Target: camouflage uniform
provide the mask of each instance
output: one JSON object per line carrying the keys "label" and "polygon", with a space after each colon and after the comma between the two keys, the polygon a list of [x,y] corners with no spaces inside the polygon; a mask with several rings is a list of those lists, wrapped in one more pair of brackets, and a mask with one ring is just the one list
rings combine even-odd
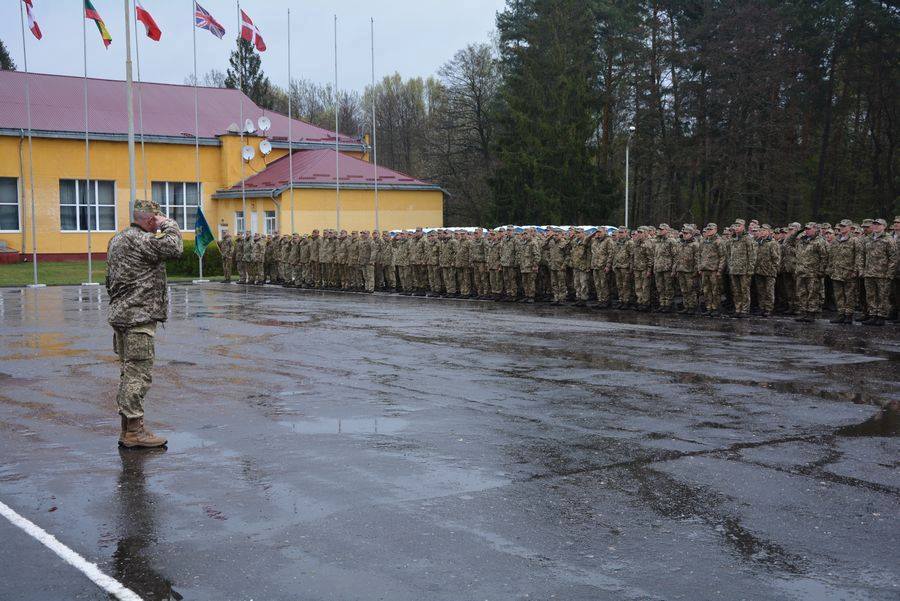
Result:
{"label": "camouflage uniform", "polygon": [[806,314],[808,320],[821,310],[822,299],[821,294],[822,279],[827,268],[828,256],[827,246],[823,238],[817,234],[810,236],[802,235],[797,237],[795,249],[796,253],[795,276],[797,288],[797,295],[799,311]]}
{"label": "camouflage uniform", "polygon": [[556,233],[555,235],[548,240],[546,244],[548,251],[548,265],[551,276],[551,289],[553,302],[558,304],[564,301],[567,296],[566,273],[566,256],[568,252],[569,241]]}
{"label": "camouflage uniform", "polygon": [[468,238],[461,234],[457,239],[457,250],[454,262],[454,266],[456,270],[459,292],[460,295],[465,297],[471,295],[472,270],[471,271],[470,252],[471,248]]}
{"label": "camouflage uniform", "polygon": [[591,263],[589,241],[578,234],[571,245],[571,259],[573,271],[573,280],[576,296],[576,301],[579,306],[583,306],[588,299],[589,293],[589,285],[590,269]]}
{"label": "camouflage uniform", "polygon": [[393,253],[394,243],[389,233],[385,232],[382,236],[382,245],[380,251],[380,261],[382,265],[383,273],[383,284],[385,289],[391,291],[396,290],[396,267],[393,260]]}
{"label": "camouflage uniform", "polygon": [[501,247],[500,240],[498,240],[494,234],[485,241],[485,248],[486,266],[490,283],[490,291],[495,300],[500,298],[503,293],[502,266],[500,261]]}
{"label": "camouflage uniform", "polygon": [[[796,292],[795,270],[796,260],[796,238],[793,236],[786,236],[781,242],[782,252],[781,267],[779,276],[781,281],[781,286],[779,296],[780,300],[790,313],[798,311]],[[799,229],[800,225],[796,223],[791,224],[792,229]]]}
{"label": "camouflage uniform", "polygon": [[274,254],[277,247],[277,241],[279,240],[270,234],[264,237],[264,254],[263,261],[264,261],[262,277],[262,283],[266,283],[268,281],[274,283],[276,278],[275,272],[277,268]]}
{"label": "camouflage uniform", "polygon": [[653,242],[646,238],[644,238],[635,242],[633,251],[632,262],[632,269],[634,280],[634,285],[637,302],[641,309],[645,310],[649,309],[651,298],[651,294],[650,290],[653,264],[653,257],[654,253]]}
{"label": "camouflage uniform", "polygon": [[896,274],[898,259],[898,251],[891,235],[885,232],[880,233],[874,233],[866,240],[864,249],[865,257],[863,275],[865,279],[866,296],[870,315],[876,318],[884,319],[889,316],[891,305],[890,296],[892,279]]}
{"label": "camouflage uniform", "polygon": [[[115,235],[109,242],[107,253],[107,270],[106,285],[109,296],[109,308],[108,321],[114,330],[113,345],[120,363],[120,382],[116,399],[119,414],[129,419],[141,418],[144,414],[143,402],[152,381],[152,370],[154,358],[154,341],[156,324],[167,320],[168,300],[165,260],[181,256],[184,248],[178,224],[172,220],[165,220],[154,235],[133,224]],[[136,210],[158,210],[158,204],[137,200]]]}
{"label": "camouflage uniform", "polygon": [[509,298],[514,298],[518,296],[518,277],[516,257],[516,242],[513,236],[507,231],[500,242],[500,260],[502,269],[504,286],[504,295]]}
{"label": "camouflage uniform", "polygon": [[678,242],[667,234],[663,234],[655,242],[653,248],[653,266],[654,278],[659,296],[659,303],[661,310],[670,310],[674,299],[674,265],[676,256],[678,252]]}
{"label": "camouflage uniform", "polygon": [[224,280],[227,283],[231,281],[235,251],[235,243],[233,238],[226,232],[218,243],[218,246],[221,254],[222,260]]}
{"label": "camouflage uniform", "polygon": [[524,298],[529,302],[534,302],[536,294],[536,279],[541,257],[541,251],[535,239],[529,235],[525,235],[519,241],[517,251],[518,267],[521,273]]}
{"label": "camouflage uniform", "polygon": [[749,314],[750,306],[750,289],[753,273],[755,268],[758,246],[755,240],[745,232],[735,233],[730,243],[727,263],[730,275],[733,302],[735,315],[744,316]]}
{"label": "camouflage uniform", "polygon": [[243,234],[235,234],[234,253],[234,263],[236,271],[238,275],[238,282],[243,284],[246,280],[246,273],[244,267],[243,257],[244,251],[244,244],[245,242]]}
{"label": "camouflage uniform", "polygon": [[[770,236],[757,240],[758,246],[755,269],[755,280],[759,307],[764,316],[772,315],[775,305],[775,285],[781,263],[781,245]],[[770,229],[764,225],[763,229]]]}
{"label": "camouflage uniform", "polygon": [[698,307],[697,280],[700,264],[700,246],[691,236],[690,240],[683,238],[678,246],[674,264],[674,270],[677,275],[685,311],[695,312]]}
{"label": "camouflage uniform", "polygon": [[376,245],[373,240],[369,237],[367,232],[364,232],[358,244],[358,262],[360,270],[362,288],[366,291],[370,293],[374,292],[375,286],[375,263],[377,251]]}
{"label": "camouflage uniform", "polygon": [[427,248],[425,239],[421,232],[417,232],[414,238],[410,239],[410,263],[411,273],[414,290],[418,295],[423,295],[428,287],[427,256]]}
{"label": "camouflage uniform", "polygon": [[622,307],[630,305],[634,302],[632,270],[633,259],[634,243],[629,237],[626,231],[620,230],[618,237],[615,241],[612,256],[612,268],[615,275],[616,288],[619,305],[618,306]]}
{"label": "camouflage uniform", "polygon": [[845,320],[837,320],[842,323],[847,323],[851,322],[858,300],[857,278],[864,266],[864,253],[861,239],[848,235],[838,235],[828,247],[828,261],[827,276],[831,279],[837,314]]}
{"label": "camouflage uniform", "polygon": [[411,280],[409,257],[409,238],[402,234],[396,237],[394,241],[394,245],[393,261],[397,271],[398,281],[398,291],[404,294],[411,294],[413,291],[413,284]]}
{"label": "camouflage uniform", "polygon": [[486,297],[490,292],[490,288],[486,263],[485,244],[485,238],[481,232],[477,232],[470,240],[470,257],[472,265],[476,292],[479,297]]}
{"label": "camouflage uniform", "polygon": [[724,272],[726,259],[726,249],[722,240],[717,236],[705,236],[699,245],[699,269],[701,280],[701,289],[707,313],[718,314],[722,292],[721,288],[722,276]]}
{"label": "camouflage uniform", "polygon": [[247,284],[253,283],[255,276],[255,265],[253,262],[253,238],[248,232],[244,238],[242,262],[243,264],[243,279],[242,283]]}
{"label": "camouflage uniform", "polygon": [[590,249],[591,253],[591,266],[598,303],[603,306],[608,306],[610,302],[610,275],[613,263],[614,243],[604,230],[600,231],[592,237]]}

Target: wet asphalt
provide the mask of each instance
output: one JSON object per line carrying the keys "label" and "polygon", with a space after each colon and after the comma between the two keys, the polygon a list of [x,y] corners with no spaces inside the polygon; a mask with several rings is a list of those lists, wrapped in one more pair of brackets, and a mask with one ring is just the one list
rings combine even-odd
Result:
{"label": "wet asphalt", "polygon": [[[881,408],[900,401],[900,329],[797,324],[787,320],[716,320],[564,308],[209,284],[171,286],[171,320],[158,334],[154,384],[147,401],[147,422],[171,441],[165,453],[119,451],[114,397],[118,375],[103,290],[74,287],[0,290],[0,499],[148,600],[673,600],[894,600],[900,596],[900,449],[897,414]],[[0,600],[108,599],[91,581],[0,517]]]}

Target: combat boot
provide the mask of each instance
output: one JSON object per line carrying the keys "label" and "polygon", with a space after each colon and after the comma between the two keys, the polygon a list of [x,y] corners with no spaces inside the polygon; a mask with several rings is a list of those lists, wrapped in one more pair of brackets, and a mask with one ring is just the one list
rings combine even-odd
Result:
{"label": "combat boot", "polygon": [[125,432],[119,437],[119,445],[130,448],[136,447],[151,448],[165,446],[168,440],[156,436],[144,427],[144,421],[142,417],[140,418],[127,418],[126,423]]}

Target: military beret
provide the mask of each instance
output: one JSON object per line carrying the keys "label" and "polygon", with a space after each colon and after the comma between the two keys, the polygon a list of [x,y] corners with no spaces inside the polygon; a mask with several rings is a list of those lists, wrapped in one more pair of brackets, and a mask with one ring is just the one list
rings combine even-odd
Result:
{"label": "military beret", "polygon": [[842,219],[837,225],[841,227],[852,226],[854,225],[852,221],[848,219]]}
{"label": "military beret", "polygon": [[870,226],[872,225],[873,221],[872,219],[868,218],[863,220],[861,225],[865,227]]}
{"label": "military beret", "polygon": [[736,219],[733,224],[734,225],[746,225],[746,224],[745,220],[741,219]]}
{"label": "military beret", "polygon": [[136,199],[134,203],[134,211],[139,212],[152,213],[158,215],[162,215],[159,204],[152,200],[140,199]]}
{"label": "military beret", "polygon": [[805,225],[805,229],[816,228],[820,227],[819,226],[816,222],[809,222]]}
{"label": "military beret", "polygon": [[875,219],[873,223],[875,223],[886,226],[887,224],[886,220],[879,218],[880,219]]}

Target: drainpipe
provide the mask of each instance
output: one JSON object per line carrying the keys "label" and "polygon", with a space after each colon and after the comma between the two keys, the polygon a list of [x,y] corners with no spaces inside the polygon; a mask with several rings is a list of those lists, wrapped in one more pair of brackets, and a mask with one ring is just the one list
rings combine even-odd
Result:
{"label": "drainpipe", "polygon": [[18,147],[19,163],[19,179],[21,190],[21,196],[20,207],[21,211],[20,218],[20,223],[21,241],[20,254],[24,255],[26,242],[25,238],[26,232],[24,216],[26,201],[24,170],[23,147],[25,136],[25,131],[20,128],[20,138]]}
{"label": "drainpipe", "polygon": [[[275,197],[275,193],[278,189],[274,187],[270,193],[270,197],[273,201],[276,207],[276,227],[280,235],[283,233],[281,227],[281,216],[280,203]],[[265,219],[265,215],[263,213],[263,219]]]}

